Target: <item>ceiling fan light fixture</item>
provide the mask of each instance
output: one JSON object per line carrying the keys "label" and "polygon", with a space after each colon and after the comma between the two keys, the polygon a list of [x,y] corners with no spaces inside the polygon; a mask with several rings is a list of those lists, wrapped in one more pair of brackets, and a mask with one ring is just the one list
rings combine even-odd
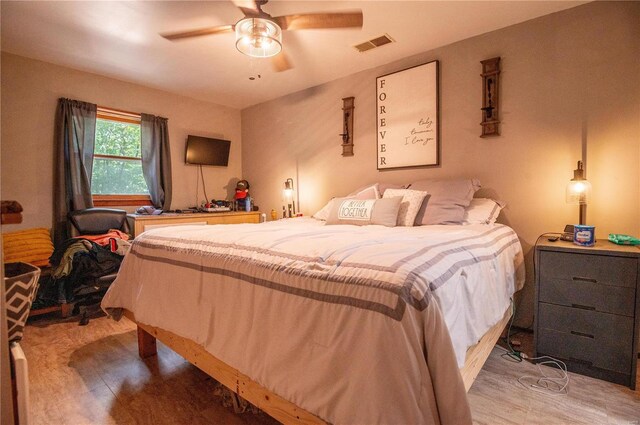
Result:
{"label": "ceiling fan light fixture", "polygon": [[246,18],[241,20],[235,25],[236,39],[236,48],[242,53],[251,57],[264,58],[277,55],[282,49],[282,32],[280,27],[274,22],[268,19],[260,18]]}

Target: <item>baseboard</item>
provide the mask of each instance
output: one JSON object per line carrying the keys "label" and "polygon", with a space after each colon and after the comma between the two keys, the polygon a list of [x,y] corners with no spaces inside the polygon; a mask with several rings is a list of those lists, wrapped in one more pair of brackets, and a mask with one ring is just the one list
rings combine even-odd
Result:
{"label": "baseboard", "polygon": [[15,372],[18,421],[22,425],[29,425],[29,385],[27,360],[22,349],[17,342],[12,343],[10,348],[11,358]]}

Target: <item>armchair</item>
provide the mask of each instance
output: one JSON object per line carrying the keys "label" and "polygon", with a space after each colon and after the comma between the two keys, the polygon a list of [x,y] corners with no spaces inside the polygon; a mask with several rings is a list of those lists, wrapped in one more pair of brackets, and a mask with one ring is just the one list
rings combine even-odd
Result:
{"label": "armchair", "polygon": [[82,235],[91,235],[107,233],[111,229],[117,229],[129,234],[129,228],[127,220],[127,214],[125,210],[102,208],[90,208],[88,209],[73,211],[69,213],[69,236],[74,237]]}
{"label": "armchair", "polygon": [[[118,271],[105,274],[96,278],[82,282],[85,288],[77,294],[81,299],[76,302],[67,302],[65,297],[59,297],[60,292],[65,288],[58,286],[54,286],[51,277],[52,270],[49,266],[43,268],[40,280],[40,289],[39,294],[46,300],[44,305],[39,305],[30,311],[30,317],[53,312],[60,311],[63,318],[72,314],[77,314],[81,305],[91,304],[92,298],[98,301],[104,291],[115,279]],[[130,232],[126,216],[126,211],[122,210],[102,208],[92,208],[68,213],[68,235],[73,238],[82,235],[98,235],[107,233],[111,229],[116,229],[126,233]],[[56,298],[60,301],[53,305],[47,303]]]}
{"label": "armchair", "polygon": [[[130,233],[126,211],[117,209],[99,208],[90,208],[70,212],[68,216],[69,236],[74,237],[85,235],[98,235],[107,233],[112,229],[116,229],[126,233]],[[87,287],[76,295],[83,298],[75,304],[73,313],[76,314],[80,312],[79,306],[88,305],[100,300],[104,292],[117,277],[117,271],[101,276],[97,277],[91,282],[87,282]],[[86,324],[87,320],[84,314],[80,324]]]}

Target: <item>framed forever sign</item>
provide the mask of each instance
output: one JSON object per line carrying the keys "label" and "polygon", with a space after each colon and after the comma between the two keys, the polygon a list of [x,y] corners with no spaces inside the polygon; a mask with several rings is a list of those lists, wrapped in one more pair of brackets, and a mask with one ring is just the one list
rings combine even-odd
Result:
{"label": "framed forever sign", "polygon": [[439,122],[438,61],[434,61],[376,78],[377,96],[377,170],[412,167],[439,165]]}

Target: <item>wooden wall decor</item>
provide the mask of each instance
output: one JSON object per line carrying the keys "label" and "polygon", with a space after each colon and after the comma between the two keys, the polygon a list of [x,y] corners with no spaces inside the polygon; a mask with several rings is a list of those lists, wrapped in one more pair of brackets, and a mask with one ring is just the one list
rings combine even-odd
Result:
{"label": "wooden wall decor", "polygon": [[354,97],[347,97],[342,99],[343,101],[343,133],[339,135],[342,136],[342,147],[343,149],[342,156],[354,156],[353,147],[353,125],[354,103]]}
{"label": "wooden wall decor", "polygon": [[17,224],[22,223],[22,215],[23,209],[20,203],[13,201],[1,201],[1,224]]}
{"label": "wooden wall decor", "polygon": [[482,127],[482,132],[480,137],[497,136],[501,135],[499,126],[500,122],[499,115],[500,110],[499,105],[499,91],[500,57],[493,58],[481,61],[483,67],[481,76],[483,81],[482,121],[480,124]]}

